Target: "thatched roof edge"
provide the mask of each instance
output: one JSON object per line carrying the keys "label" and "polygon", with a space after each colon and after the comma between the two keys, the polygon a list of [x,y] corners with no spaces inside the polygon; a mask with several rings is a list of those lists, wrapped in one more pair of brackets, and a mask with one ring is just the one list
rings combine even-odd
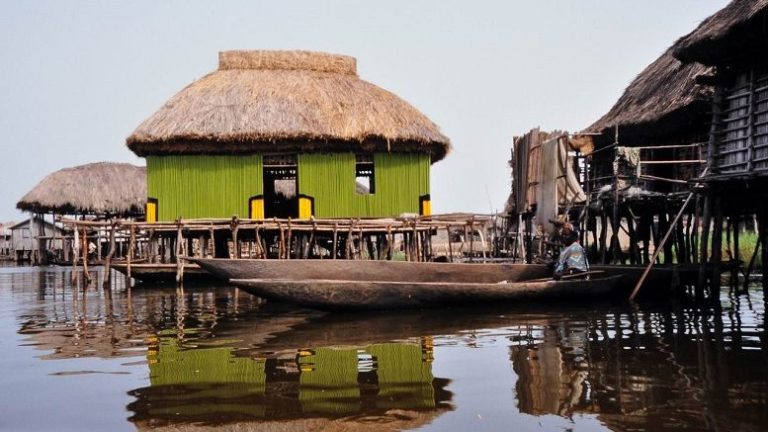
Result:
{"label": "thatched roof edge", "polygon": [[220,68],[185,87],[138,127],[126,140],[127,146],[139,156],[155,154],[235,154],[265,152],[276,153],[303,151],[312,152],[336,151],[340,148],[361,151],[421,152],[431,154],[433,162],[442,159],[450,149],[450,141],[433,122],[415,108],[392,93],[358,78],[354,57],[299,51],[238,51],[220,53]]}
{"label": "thatched roof edge", "polygon": [[648,66],[631,82],[611,109],[593,124],[586,128],[584,132],[597,133],[606,133],[618,126],[625,139],[631,140],[633,134],[644,134],[648,136],[656,136],[670,133],[671,128],[673,133],[685,131],[685,127],[678,127],[692,122],[706,113],[712,93],[711,89],[696,83],[696,76],[709,73],[711,69],[698,63],[683,64],[672,55],[674,46],[665,51],[660,57]]}
{"label": "thatched roof edge", "polygon": [[[678,40],[674,53],[675,57],[685,62],[700,62],[705,64],[714,65],[727,58],[733,57],[748,48],[744,45],[755,42],[764,47],[768,36],[768,0],[734,0],[722,9],[704,20],[694,31]],[[753,30],[763,28],[758,34]],[[762,19],[762,25],[753,26],[758,23]]]}
{"label": "thatched roof edge", "polygon": [[146,201],[146,168],[125,163],[98,162],[64,169],[51,173],[20,199],[16,206],[19,210],[37,213],[49,213],[53,212],[61,214],[132,215],[143,214]]}

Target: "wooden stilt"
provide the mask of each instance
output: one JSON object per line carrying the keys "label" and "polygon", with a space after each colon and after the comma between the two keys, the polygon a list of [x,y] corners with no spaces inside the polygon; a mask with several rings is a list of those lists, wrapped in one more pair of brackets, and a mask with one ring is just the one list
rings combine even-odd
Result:
{"label": "wooden stilt", "polygon": [[78,226],[74,226],[73,234],[73,238],[71,239],[72,259],[71,276],[70,280],[73,286],[77,283],[77,265],[79,257],[80,242],[78,230]]}
{"label": "wooden stilt", "polygon": [[722,260],[722,242],[723,220],[723,215],[722,202],[720,197],[716,195],[713,205],[713,215],[714,222],[712,244],[712,272],[710,284],[711,289],[710,294],[710,299],[716,298],[720,288],[720,280]]}
{"label": "wooden stilt", "polygon": [[233,259],[241,259],[241,247],[238,236],[239,234],[239,220],[234,216],[230,224],[231,234],[233,245]]}
{"label": "wooden stilt", "polygon": [[453,252],[451,238],[451,227],[449,224],[446,228],[447,237],[448,249],[448,258],[449,262],[453,262]]}
{"label": "wooden stilt", "polygon": [[109,233],[109,248],[104,264],[104,270],[105,274],[104,279],[104,288],[108,287],[111,281],[111,262],[115,252],[116,245],[115,241],[116,231],[116,222],[112,221]]}
{"label": "wooden stilt", "polygon": [[86,283],[90,283],[91,279],[90,274],[88,270],[88,250],[89,248],[87,234],[87,228],[83,227],[81,239],[81,249],[83,265],[83,272],[84,278]]}
{"label": "wooden stilt", "polygon": [[702,229],[699,248],[700,267],[699,272],[699,283],[697,289],[697,293],[700,294],[700,290],[703,289],[707,281],[707,272],[709,240],[709,236],[711,221],[711,213],[710,209],[711,205],[711,198],[706,196],[703,203],[702,218]]}
{"label": "wooden stilt", "polygon": [[334,223],[333,231],[332,252],[332,259],[337,259],[338,234],[338,224]]}
{"label": "wooden stilt", "polygon": [[132,224],[129,227],[129,246],[128,251],[126,257],[126,284],[130,287],[132,275],[132,261],[133,253],[135,245],[136,238],[135,233],[135,228]]}
{"label": "wooden stilt", "polygon": [[287,234],[285,254],[285,259],[289,260],[290,258],[291,260],[291,253],[293,249],[292,246],[292,222],[290,216],[288,219],[287,226]]}
{"label": "wooden stilt", "polygon": [[[183,253],[183,248],[182,250],[183,240],[182,226],[180,223],[177,228],[176,247],[176,263],[177,269],[176,280],[177,284],[181,285],[183,280],[184,260],[180,257]],[[131,233],[133,238],[133,230]]]}

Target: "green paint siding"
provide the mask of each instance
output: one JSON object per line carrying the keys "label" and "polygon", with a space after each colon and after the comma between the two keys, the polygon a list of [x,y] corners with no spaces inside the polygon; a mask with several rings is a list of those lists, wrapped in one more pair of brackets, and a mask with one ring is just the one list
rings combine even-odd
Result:
{"label": "green paint siding", "polygon": [[187,219],[196,218],[228,218],[234,216],[248,218],[248,201],[251,196],[262,194],[262,155],[238,156],[147,156],[148,196],[158,199],[158,221],[170,221],[180,217]]}
{"label": "green paint siding", "polygon": [[378,153],[374,155],[375,193],[369,195],[357,194],[355,186],[355,155],[351,153],[336,153],[332,154],[303,154],[298,156],[298,169],[299,193],[315,197],[315,216],[321,218],[346,217],[382,217],[397,216],[403,213],[419,213],[419,197],[429,193],[430,156],[421,154]]}

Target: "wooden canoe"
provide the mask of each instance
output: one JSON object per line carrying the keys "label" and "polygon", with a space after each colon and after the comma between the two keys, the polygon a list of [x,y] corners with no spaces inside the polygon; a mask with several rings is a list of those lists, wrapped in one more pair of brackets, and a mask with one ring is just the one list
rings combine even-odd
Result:
{"label": "wooden canoe", "polygon": [[375,281],[386,282],[436,282],[459,283],[496,283],[502,281],[512,282],[551,276],[551,270],[542,265],[514,264],[482,264],[448,263],[382,261],[368,260],[288,260],[218,259],[189,258],[189,260],[224,280],[241,279],[319,280]]}
{"label": "wooden canoe", "polygon": [[[177,270],[176,264],[162,264],[158,263],[152,264],[135,264],[131,263],[131,277],[141,281],[175,282]],[[185,282],[210,280],[213,278],[211,274],[201,268],[197,265],[188,263],[184,265],[183,277]],[[127,275],[127,264],[123,262],[112,264],[112,268],[121,273]]]}
{"label": "wooden canoe", "polygon": [[231,283],[250,293],[267,299],[295,304],[312,308],[330,310],[355,310],[421,308],[451,305],[494,304],[505,302],[536,300],[581,300],[593,298],[605,298],[612,295],[621,275],[587,280],[572,280],[528,282],[505,282],[495,283],[390,281],[327,280],[320,279],[306,280],[284,279],[230,279]]}

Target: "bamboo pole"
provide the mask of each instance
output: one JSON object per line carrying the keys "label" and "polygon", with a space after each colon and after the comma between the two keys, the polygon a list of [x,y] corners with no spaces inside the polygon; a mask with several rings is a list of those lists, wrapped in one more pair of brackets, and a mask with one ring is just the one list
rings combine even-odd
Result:
{"label": "bamboo pole", "polygon": [[184,242],[182,229],[182,225],[180,223],[177,228],[176,249],[176,265],[177,269],[176,280],[177,284],[182,284],[183,280],[184,264],[184,260],[181,258],[183,254],[183,242]]}
{"label": "bamboo pole", "polygon": [[81,242],[81,249],[83,264],[83,272],[86,283],[90,283],[91,279],[90,274],[88,270],[88,256],[87,258],[88,250],[88,245],[87,232],[85,226],[82,231]]}
{"label": "bamboo pole", "polygon": [[70,244],[72,251],[72,261],[71,276],[70,280],[73,285],[77,282],[77,265],[79,257],[80,241],[79,239],[78,228],[76,225],[73,232],[73,237],[70,242]]}
{"label": "bamboo pole", "polygon": [[335,260],[337,259],[337,252],[338,234],[337,232],[338,228],[338,224],[334,224],[333,230],[333,234],[332,255],[332,259]]}
{"label": "bamboo pole", "polygon": [[237,217],[233,217],[231,221],[231,234],[233,245],[233,259],[240,259],[241,255],[241,249],[238,237],[239,232],[238,221]]}
{"label": "bamboo pole", "polygon": [[261,241],[261,237],[259,231],[260,231],[258,227],[256,227],[255,229],[254,227],[255,237],[255,241],[258,247],[257,251],[258,249],[257,255],[261,258],[266,258],[266,252],[262,247]]}
{"label": "bamboo pole", "polygon": [[[629,299],[634,300],[655,262],[658,255],[661,251],[664,244],[669,238],[680,217],[681,217],[692,198],[695,194],[695,190],[692,190],[689,194],[684,202],[681,206],[672,223],[670,229],[668,229],[660,243],[655,249],[651,261],[647,266],[630,295]],[[702,178],[706,174],[707,170],[705,169],[702,174]]]}
{"label": "bamboo pole", "polygon": [[109,234],[109,249],[104,264],[105,270],[104,287],[107,287],[111,281],[111,262],[115,252],[116,244],[115,240],[116,234],[116,226],[114,222],[110,229]]}
{"label": "bamboo pole", "polygon": [[130,281],[132,276],[132,258],[135,245],[136,238],[135,233],[135,227],[131,226],[129,229],[129,249],[128,249],[126,265],[127,267],[126,274],[127,272],[127,281],[126,283],[130,285]]}
{"label": "bamboo pole", "polygon": [[292,221],[290,217],[288,218],[287,229],[287,237],[285,255],[285,259],[289,260],[291,259],[292,243]]}

